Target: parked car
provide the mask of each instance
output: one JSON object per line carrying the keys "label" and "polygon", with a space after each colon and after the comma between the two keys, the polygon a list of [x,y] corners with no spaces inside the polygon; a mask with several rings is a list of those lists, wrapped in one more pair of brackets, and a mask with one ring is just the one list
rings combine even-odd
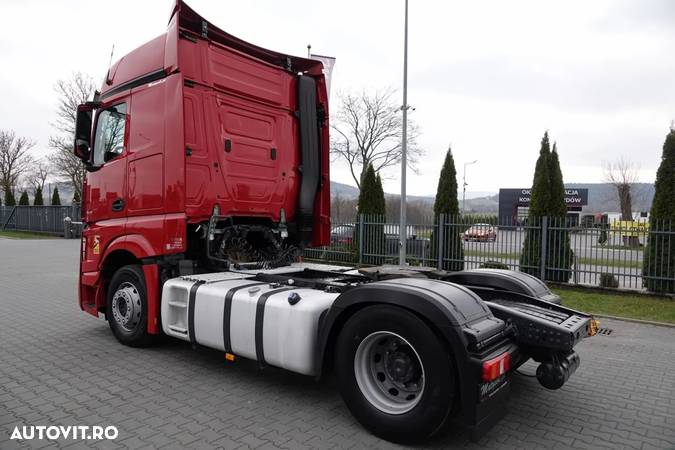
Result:
{"label": "parked car", "polygon": [[495,242],[497,238],[497,233],[496,228],[489,224],[482,223],[478,223],[473,225],[465,232],[463,237],[465,241],[488,241]]}
{"label": "parked car", "polygon": [[331,245],[352,245],[353,241],[355,226],[353,225],[341,225],[334,227],[331,231]]}

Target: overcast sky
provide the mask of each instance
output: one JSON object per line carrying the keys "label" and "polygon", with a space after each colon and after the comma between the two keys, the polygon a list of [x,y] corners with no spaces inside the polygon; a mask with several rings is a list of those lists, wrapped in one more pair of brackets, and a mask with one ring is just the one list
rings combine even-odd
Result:
{"label": "overcast sky", "polygon": [[[468,171],[469,192],[494,192],[501,187],[530,187],[542,133],[547,129],[558,144],[565,182],[602,182],[602,162],[625,156],[640,164],[640,181],[653,182],[670,121],[675,118],[675,0],[593,1],[438,1],[410,0],[409,103],[417,109],[409,115],[421,127],[420,145],[427,151],[419,166],[421,174],[409,176],[408,193],[417,195],[434,194],[446,147],[451,143],[460,178],[464,162],[479,160]],[[0,9],[0,127],[37,140],[36,155],[46,154],[56,103],[53,84],[78,70],[103,79],[113,43],[116,59],[166,30],[171,0],[59,1],[1,0]],[[337,57],[332,83],[332,110],[339,108],[336,93],[402,86],[403,0],[280,1],[266,0],[245,2],[194,0],[187,3],[211,22],[230,33],[258,45],[286,53],[304,55],[309,42],[313,52]],[[399,168],[385,173],[385,191],[399,192]],[[332,180],[353,184],[346,168],[336,163],[332,165]]]}

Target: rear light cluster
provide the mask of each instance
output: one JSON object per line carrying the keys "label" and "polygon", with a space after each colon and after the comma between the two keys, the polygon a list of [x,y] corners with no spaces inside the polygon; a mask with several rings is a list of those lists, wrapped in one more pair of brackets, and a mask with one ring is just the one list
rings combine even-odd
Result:
{"label": "rear light cluster", "polygon": [[487,382],[492,381],[507,373],[510,368],[510,354],[506,352],[498,356],[489,360],[483,362],[482,371],[482,381]]}

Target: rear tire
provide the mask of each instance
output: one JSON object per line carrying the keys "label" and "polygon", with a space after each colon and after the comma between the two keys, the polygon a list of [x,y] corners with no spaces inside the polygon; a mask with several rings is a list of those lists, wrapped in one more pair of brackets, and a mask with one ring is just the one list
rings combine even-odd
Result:
{"label": "rear tire", "polygon": [[337,339],[335,353],[335,368],[342,396],[347,406],[359,422],[374,434],[389,441],[401,443],[410,443],[426,439],[441,429],[450,415],[456,390],[452,356],[444,343],[427,324],[414,314],[401,308],[385,305],[368,306],[347,320]]}
{"label": "rear tire", "polygon": [[153,337],[147,333],[147,293],[144,273],[140,265],[127,265],[117,270],[113,276],[108,288],[106,313],[108,322],[113,334],[120,343],[134,347],[141,347],[149,345]]}

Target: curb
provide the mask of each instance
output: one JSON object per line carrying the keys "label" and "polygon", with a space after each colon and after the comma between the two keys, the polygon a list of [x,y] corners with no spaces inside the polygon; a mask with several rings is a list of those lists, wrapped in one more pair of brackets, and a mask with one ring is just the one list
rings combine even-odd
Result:
{"label": "curb", "polygon": [[639,324],[648,325],[658,326],[670,328],[675,328],[675,324],[644,320],[628,318],[607,315],[588,313],[594,317],[620,321],[630,322]]}

